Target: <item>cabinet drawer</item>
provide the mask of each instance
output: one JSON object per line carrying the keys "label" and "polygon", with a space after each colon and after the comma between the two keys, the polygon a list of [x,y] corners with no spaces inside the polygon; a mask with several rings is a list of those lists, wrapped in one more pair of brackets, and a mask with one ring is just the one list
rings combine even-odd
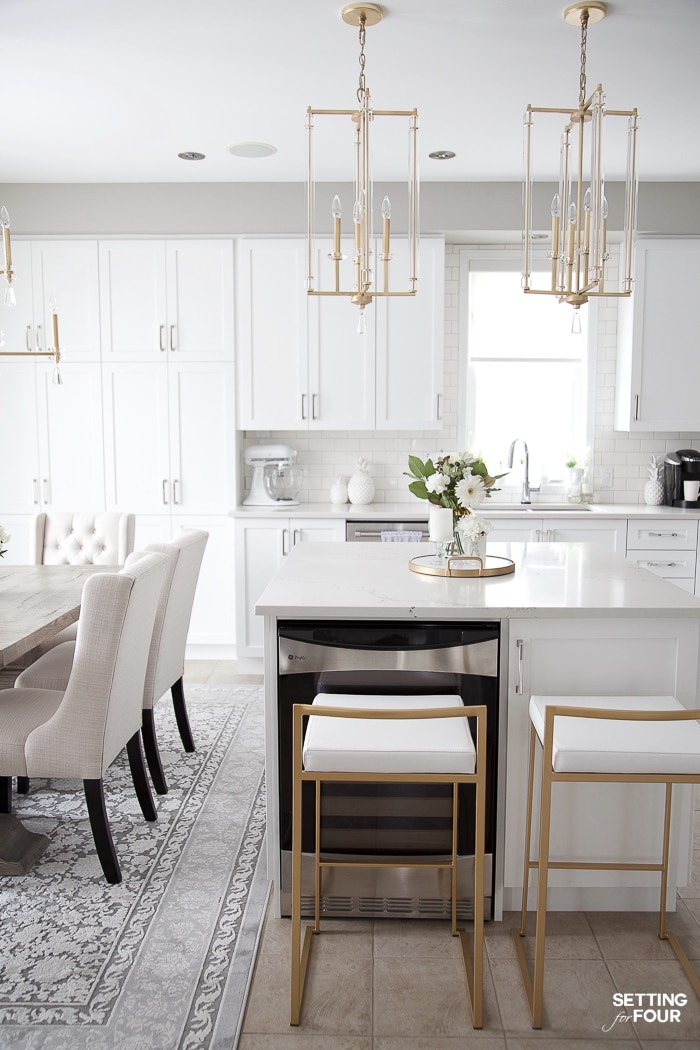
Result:
{"label": "cabinet drawer", "polygon": [[628,521],[627,544],[628,553],[631,549],[646,551],[695,550],[697,544],[698,526],[698,520],[687,521],[679,520],[659,520],[652,522],[631,519]]}
{"label": "cabinet drawer", "polygon": [[627,557],[635,562],[641,567],[646,568],[658,575],[667,578],[695,578],[696,555],[695,551],[681,551],[669,549],[663,550],[650,550],[642,550],[628,551]]}

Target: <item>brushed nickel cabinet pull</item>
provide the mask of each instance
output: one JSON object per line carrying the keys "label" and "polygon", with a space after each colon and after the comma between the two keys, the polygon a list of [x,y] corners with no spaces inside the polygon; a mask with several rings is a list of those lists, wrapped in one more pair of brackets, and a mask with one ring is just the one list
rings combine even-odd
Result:
{"label": "brushed nickel cabinet pull", "polygon": [[522,639],[518,639],[516,642],[516,646],[518,651],[518,675],[515,690],[516,695],[523,695],[523,657],[524,643]]}
{"label": "brushed nickel cabinet pull", "polygon": [[32,494],[33,502],[36,506],[39,502],[38,491],[38,479],[33,477],[32,482]]}
{"label": "brushed nickel cabinet pull", "polygon": [[164,330],[165,326],[160,324],[159,329],[159,348],[161,352],[165,352],[164,337]]}
{"label": "brushed nickel cabinet pull", "polygon": [[44,504],[49,504],[49,494],[48,479],[43,477],[42,482],[42,496]]}
{"label": "brushed nickel cabinet pull", "polygon": [[25,339],[25,343],[27,351],[32,352],[31,337],[31,325],[27,325],[26,328]]}
{"label": "brushed nickel cabinet pull", "polygon": [[168,505],[167,491],[167,479],[164,478],[162,481],[162,501],[163,505]]}
{"label": "brushed nickel cabinet pull", "polygon": [[172,501],[175,505],[179,504],[179,500],[177,494],[178,479],[173,479],[172,484]]}
{"label": "brushed nickel cabinet pull", "polygon": [[635,397],[634,418],[635,422],[639,420],[639,394],[636,394]]}
{"label": "brushed nickel cabinet pull", "polygon": [[41,325],[37,325],[36,330],[36,351],[42,351],[42,337],[41,335],[42,329]]}
{"label": "brushed nickel cabinet pull", "polygon": [[289,541],[289,530],[286,528],[282,530],[282,553],[284,557],[288,554],[290,550]]}
{"label": "brushed nickel cabinet pull", "polygon": [[315,392],[312,395],[312,417],[311,415],[312,420],[316,420],[318,418],[317,411],[317,400],[318,396]]}
{"label": "brushed nickel cabinet pull", "polygon": [[302,393],[301,398],[301,419],[304,420],[306,419],[306,399],[307,395]]}
{"label": "brushed nickel cabinet pull", "polygon": [[177,349],[175,343],[175,324],[170,325],[170,351],[174,351]]}
{"label": "brushed nickel cabinet pull", "polygon": [[442,420],[442,399],[443,395],[440,393],[438,393],[436,399],[437,404],[436,408],[437,408],[436,416],[437,420]]}

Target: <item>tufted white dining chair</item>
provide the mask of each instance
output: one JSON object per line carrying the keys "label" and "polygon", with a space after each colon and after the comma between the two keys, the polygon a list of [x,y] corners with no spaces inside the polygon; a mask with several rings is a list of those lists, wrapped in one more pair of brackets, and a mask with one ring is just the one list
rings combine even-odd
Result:
{"label": "tufted white dining chair", "polygon": [[124,565],[127,556],[134,550],[135,518],[133,514],[116,512],[81,513],[68,512],[42,512],[35,514],[31,522],[29,564],[83,564]]}
{"label": "tufted white dining chair", "polygon": [[[154,717],[154,705],[163,694],[170,690],[179,732],[185,752],[193,752],[195,748],[185,702],[183,680],[186,642],[199,573],[208,537],[207,531],[195,529],[181,529],[169,543],[153,543],[144,550],[131,555],[127,563],[147,552],[165,555],[166,565],[150,646],[148,662],[143,690],[143,717],[142,736],[149,770],[158,795],[168,791],[158,746]],[[15,683],[16,687],[63,689],[70,673],[75,644],[68,640],[51,648],[21,673]]]}
{"label": "tufted white dining chair", "polygon": [[0,812],[11,813],[11,777],[82,778],[91,826],[102,870],[110,883],[119,883],[122,877],[105,807],[104,774],[126,745],[135,790],[145,819],[152,821],[157,817],[147,778],[140,745],[141,701],[152,633],[166,565],[166,558],[154,553],[137,558],[120,572],[94,574],[84,585],[76,643],[63,643],[75,649],[65,690],[19,687],[0,691]]}

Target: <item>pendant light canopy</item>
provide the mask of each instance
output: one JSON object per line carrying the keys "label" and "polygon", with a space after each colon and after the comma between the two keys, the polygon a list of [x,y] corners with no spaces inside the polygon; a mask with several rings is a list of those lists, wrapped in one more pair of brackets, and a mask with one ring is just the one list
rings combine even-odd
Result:
{"label": "pendant light canopy", "polygon": [[[366,28],[378,24],[383,16],[382,7],[371,3],[349,3],[341,11],[343,21],[359,28],[359,80],[356,93],[357,103],[352,109],[307,109],[308,155],[307,202],[307,235],[308,245],[307,290],[309,295],[346,296],[361,310],[358,331],[364,331],[364,308],[379,296],[414,296],[417,288],[418,238],[417,110],[374,110],[365,77],[365,50]],[[374,195],[375,176],[384,182],[391,181],[397,154],[406,156],[406,216],[402,219],[398,200],[392,203],[387,193]],[[407,251],[393,252],[392,240],[398,215],[401,232],[407,234]],[[323,229],[332,229],[331,244]],[[318,215],[321,232],[315,229]]]}
{"label": "pendant light canopy", "polygon": [[[586,98],[586,47],[588,26],[605,18],[607,5],[594,0],[569,5],[563,14],[566,23],[581,27],[579,98],[578,107],[539,108],[528,105],[524,120],[524,214],[522,287],[526,293],[552,295],[578,309],[592,297],[631,295],[633,279],[632,272],[637,190],[636,169],[637,110],[613,110],[606,107],[606,98],[601,84]],[[535,130],[545,132],[545,145],[550,157],[557,145],[552,123],[558,129],[559,181],[555,194],[540,201],[535,183],[546,177],[547,168],[539,165],[539,155],[535,148]],[[535,239],[551,228],[548,256],[549,263],[542,286],[537,286]],[[610,259],[608,233],[622,233],[619,266]],[[624,195],[617,186],[606,186],[606,160],[617,181],[624,169]],[[566,119],[561,132],[561,115]]]}

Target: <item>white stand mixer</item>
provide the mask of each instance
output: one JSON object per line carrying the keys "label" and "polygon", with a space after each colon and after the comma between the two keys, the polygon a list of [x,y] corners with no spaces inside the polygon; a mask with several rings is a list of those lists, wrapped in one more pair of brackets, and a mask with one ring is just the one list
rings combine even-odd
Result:
{"label": "white stand mixer", "polygon": [[265,467],[286,468],[293,466],[297,451],[283,444],[250,446],[244,450],[244,462],[253,468],[250,491],[242,503],[247,506],[265,507],[278,509],[298,505],[299,501],[293,497],[275,496],[268,487],[270,478],[266,484],[265,473]]}

